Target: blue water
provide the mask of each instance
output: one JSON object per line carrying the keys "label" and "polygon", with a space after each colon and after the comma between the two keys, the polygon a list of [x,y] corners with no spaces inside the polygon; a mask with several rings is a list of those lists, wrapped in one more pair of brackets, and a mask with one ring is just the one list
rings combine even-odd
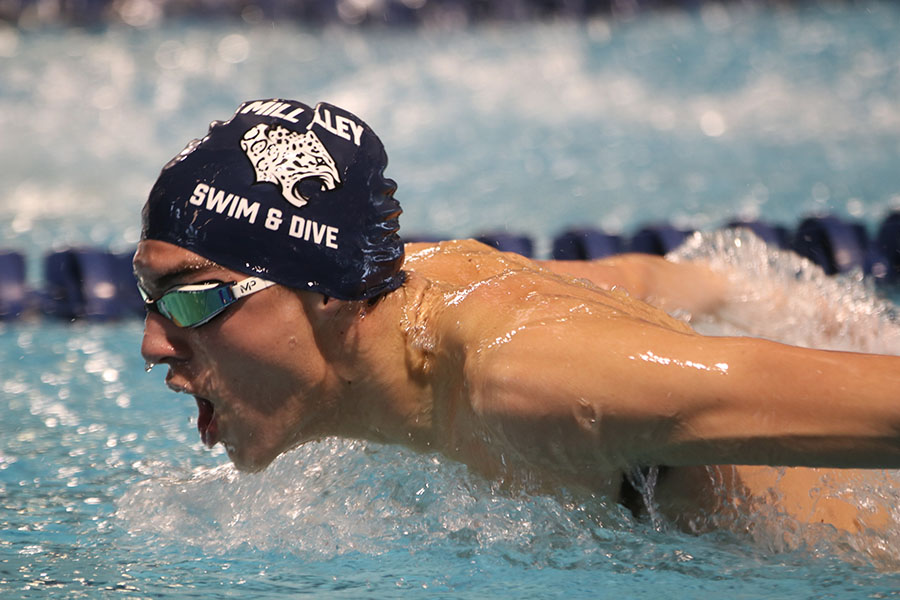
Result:
{"label": "blue water", "polygon": [[[211,120],[226,118],[244,98],[282,96],[339,103],[362,115],[382,137],[392,159],[388,174],[399,181],[405,233],[464,236],[495,228],[530,234],[545,254],[554,235],[572,224],[628,232],[647,222],[664,220],[708,230],[737,215],[794,225],[807,214],[831,212],[875,227],[900,201],[900,37],[900,9],[892,4],[861,3],[777,10],[708,7],[698,11],[646,14],[632,20],[419,30],[305,30],[287,24],[171,23],[145,28],[0,30],[0,242],[28,254],[30,282],[39,285],[41,254],[66,243],[128,249],[138,240],[138,211],[160,167]],[[358,442],[327,440],[288,453],[262,475],[236,475],[220,450],[203,450],[196,433],[194,403],[165,391],[161,369],[146,375],[139,355],[140,323],[66,325],[48,320],[0,325],[0,597],[284,597],[306,593],[324,597],[481,597],[864,598],[900,596],[900,518],[885,534],[850,537],[818,531],[798,536],[797,524],[783,518],[779,535],[725,531],[696,537],[632,518],[600,499],[508,493],[439,457]],[[747,268],[761,286],[786,287],[796,299],[785,315],[760,303],[735,319],[744,330],[801,343],[899,352],[898,332],[872,292],[856,282],[798,284],[761,270],[762,253],[730,259],[708,241],[702,251]],[[850,327],[825,340],[801,300],[813,295],[825,296],[838,313],[859,310]],[[886,472],[860,484],[860,500],[891,508],[897,504],[896,474]]]}

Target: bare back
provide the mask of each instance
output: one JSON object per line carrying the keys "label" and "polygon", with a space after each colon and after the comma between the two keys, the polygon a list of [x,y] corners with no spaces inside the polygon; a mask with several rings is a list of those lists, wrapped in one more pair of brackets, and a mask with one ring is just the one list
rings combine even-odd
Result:
{"label": "bare back", "polygon": [[[409,289],[417,295],[406,314],[409,352],[436,381],[434,415],[442,451],[492,476],[581,485],[612,498],[618,498],[624,471],[641,466],[668,464],[674,466],[658,488],[661,505],[673,517],[734,508],[734,503],[712,494],[716,491],[766,499],[773,485],[782,485],[781,503],[797,514],[852,530],[860,525],[852,505],[819,503],[809,497],[809,487],[820,475],[811,469],[772,470],[767,464],[826,464],[857,460],[834,449],[827,455],[799,440],[833,435],[822,431],[876,427],[888,420],[849,423],[841,398],[835,397],[831,415],[826,392],[835,384],[818,380],[833,365],[871,360],[860,355],[819,353],[750,339],[704,338],[665,313],[618,290],[606,291],[585,280],[557,274],[526,258],[499,252],[473,241],[408,246]],[[805,394],[814,395],[817,405],[824,408],[822,424],[810,422]],[[705,464],[747,464],[711,472]],[[774,392],[768,390],[759,373],[765,373]],[[882,439],[882,434],[866,431],[864,437]],[[872,391],[882,401],[885,388]],[[776,406],[783,414],[765,415]],[[797,409],[788,400],[797,396]]]}
{"label": "bare back", "polygon": [[[420,294],[409,319],[410,344],[426,369],[438,370],[435,378],[448,384],[436,393],[434,422],[442,429],[444,452],[492,476],[581,484],[616,498],[621,484],[624,462],[608,458],[614,451],[601,452],[578,443],[571,445],[559,441],[581,437],[571,433],[597,430],[600,417],[591,399],[606,385],[602,374],[583,376],[598,362],[589,349],[581,346],[572,334],[605,322],[610,345],[620,337],[621,326],[660,329],[683,335],[694,335],[687,325],[621,291],[604,291],[586,280],[556,274],[519,255],[502,253],[473,241],[455,241],[432,245],[410,245],[405,266],[410,274],[410,285]],[[569,400],[561,405],[547,387],[555,385],[551,378],[543,379],[542,372],[550,374],[550,362],[556,365],[555,373],[565,373],[570,369],[582,372]],[[547,335],[557,340],[572,336],[573,344],[545,344],[540,340]],[[530,375],[520,378],[515,371],[524,367]],[[553,353],[534,352],[535,348],[554,348]],[[605,344],[602,338],[593,338],[591,344]]]}

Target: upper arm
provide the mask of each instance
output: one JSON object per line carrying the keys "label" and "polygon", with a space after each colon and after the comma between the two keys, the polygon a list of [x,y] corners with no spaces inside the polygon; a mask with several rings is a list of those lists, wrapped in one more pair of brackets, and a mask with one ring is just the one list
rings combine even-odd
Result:
{"label": "upper arm", "polygon": [[636,465],[749,464],[866,467],[900,466],[900,404],[894,400],[900,385],[900,358],[807,350],[748,338],[708,338],[626,319],[588,319],[572,327],[556,324],[525,328],[507,342],[481,357],[477,371],[478,411],[487,422],[534,462],[547,461],[573,467],[623,468]]}
{"label": "upper arm", "polygon": [[[673,353],[662,346],[678,346],[694,336],[626,318],[573,320],[567,323],[541,324],[522,328],[506,342],[480,354],[472,369],[473,407],[486,424],[533,463],[575,470],[591,467],[608,470],[625,468],[640,464],[660,464],[691,410],[703,400],[696,392],[700,386],[699,377],[680,377],[670,368],[661,368],[672,361]],[[680,352],[676,363],[700,363]]]}

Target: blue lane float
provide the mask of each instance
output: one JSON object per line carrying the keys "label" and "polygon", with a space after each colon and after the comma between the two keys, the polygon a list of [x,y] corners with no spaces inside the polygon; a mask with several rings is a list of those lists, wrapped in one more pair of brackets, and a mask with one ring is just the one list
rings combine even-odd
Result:
{"label": "blue lane float", "polygon": [[682,244],[684,240],[691,232],[668,225],[663,224],[644,227],[633,236],[629,248],[631,252],[650,254],[662,256],[674,250]]}
{"label": "blue lane float", "polygon": [[791,245],[791,234],[787,228],[779,225],[775,225],[767,222],[742,220],[734,220],[727,224],[727,228],[737,229],[741,228],[748,229],[769,245],[773,245],[782,249],[788,249]]}
{"label": "blue lane float", "polygon": [[18,318],[26,309],[27,295],[25,261],[23,254],[13,251],[0,251],[0,320],[9,320]]}
{"label": "blue lane float", "polygon": [[[595,16],[608,17],[624,10],[627,14],[680,6],[693,11],[703,0],[551,0],[433,0],[429,2],[404,0],[382,0],[378,2],[340,2],[336,0],[264,0],[257,2],[242,0],[153,0],[154,12],[164,19],[233,19],[241,22],[294,21],[307,26],[317,25],[417,27],[422,26],[458,26],[469,23],[513,23],[549,19],[584,20]],[[134,16],[116,0],[13,0],[0,3],[0,20],[15,24],[34,20],[34,4],[41,4],[40,21],[46,24],[93,26],[121,22],[133,24]]]}
{"label": "blue lane float", "polygon": [[[69,248],[48,253],[44,258],[42,288],[31,291],[26,280],[26,260],[22,253],[11,250],[0,250],[0,320],[14,320],[33,313],[66,320],[83,319],[95,321],[110,321],[144,314],[143,303],[137,291],[131,267],[132,252],[115,253],[95,248]],[[887,216],[880,225],[875,237],[871,239],[862,224],[830,216],[818,216],[804,219],[793,233],[785,227],[757,221],[731,221],[725,226],[747,228],[771,245],[795,251],[819,265],[830,275],[860,270],[879,283],[900,284],[900,210]],[[639,252],[663,255],[678,247],[690,232],[665,224],[656,224],[641,228],[629,238],[590,228],[574,228],[563,231],[553,239],[552,257],[558,260],[592,260],[627,252]],[[501,250],[533,257],[535,245],[530,237],[510,232],[486,232],[475,238]],[[436,242],[441,238],[419,235],[408,240]]]}
{"label": "blue lane float", "polygon": [[869,244],[868,236],[864,228],[858,224],[845,222],[833,216],[807,218],[801,222],[794,237],[793,250],[817,264],[829,275],[848,272],[854,269],[863,269],[866,264],[866,257]]}
{"label": "blue lane float", "polygon": [[573,229],[565,232],[556,238],[553,243],[552,255],[555,260],[589,260],[602,258],[622,253],[626,247],[621,236],[609,234],[595,229]]}
{"label": "blue lane float", "polygon": [[44,314],[62,319],[83,319],[99,321],[116,320],[136,313],[142,308],[130,266],[130,254],[116,254],[92,248],[77,248],[52,252],[45,257],[44,264],[45,285],[42,296],[41,310]]}
{"label": "blue lane float", "polygon": [[512,234],[503,232],[497,233],[488,233],[482,234],[476,237],[477,240],[505,252],[513,252],[528,257],[533,257],[534,245],[530,237],[523,235]]}
{"label": "blue lane float", "polygon": [[870,268],[873,275],[892,283],[900,282],[900,212],[894,212],[883,221],[877,233],[870,255]]}

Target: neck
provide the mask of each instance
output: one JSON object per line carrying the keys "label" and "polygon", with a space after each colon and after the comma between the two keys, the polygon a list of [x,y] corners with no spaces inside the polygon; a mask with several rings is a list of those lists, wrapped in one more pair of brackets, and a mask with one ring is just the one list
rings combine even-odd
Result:
{"label": "neck", "polygon": [[337,434],[346,437],[406,445],[418,450],[428,450],[434,444],[432,379],[414,355],[413,328],[418,319],[419,305],[423,287],[414,280],[393,292],[372,307],[362,303],[347,303],[346,310],[356,310],[350,317],[352,325],[346,330],[343,348],[352,348],[340,363],[344,368],[338,370],[342,390]]}

